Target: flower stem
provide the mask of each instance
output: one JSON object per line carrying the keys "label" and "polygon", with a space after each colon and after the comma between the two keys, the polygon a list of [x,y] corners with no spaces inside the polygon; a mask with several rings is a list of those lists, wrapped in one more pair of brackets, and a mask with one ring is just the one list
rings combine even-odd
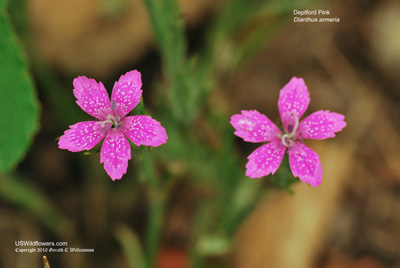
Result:
{"label": "flower stem", "polygon": [[166,199],[164,193],[163,195],[162,187],[159,176],[155,170],[156,170],[154,161],[149,154],[149,152],[144,152],[143,154],[142,171],[142,176],[144,176],[143,182],[145,182],[145,188],[146,187],[148,207],[147,228],[145,236],[144,247],[147,260],[146,263],[146,267],[150,268],[154,267],[157,254],[159,246],[162,229]]}
{"label": "flower stem", "polygon": [[162,196],[156,192],[151,192],[150,190],[149,197],[149,211],[147,229],[145,240],[146,244],[146,251],[147,257],[148,263],[147,261],[148,268],[154,267],[155,262],[159,246],[162,227],[163,218],[164,214],[164,205],[165,203]]}

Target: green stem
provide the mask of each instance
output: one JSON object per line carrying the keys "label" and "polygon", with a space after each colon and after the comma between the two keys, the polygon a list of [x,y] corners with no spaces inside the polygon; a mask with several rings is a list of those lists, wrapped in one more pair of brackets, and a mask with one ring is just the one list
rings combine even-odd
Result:
{"label": "green stem", "polygon": [[143,156],[141,173],[142,180],[145,184],[147,195],[148,209],[147,228],[145,236],[145,246],[146,268],[150,268],[154,267],[160,242],[164,214],[164,210],[166,201],[165,195],[163,193],[159,175],[157,174],[154,161],[148,151],[144,149]]}
{"label": "green stem", "polygon": [[147,229],[146,236],[145,241],[146,239],[146,248],[147,262],[148,268],[154,267],[160,242],[161,232],[164,213],[164,205],[165,203],[161,195],[159,195],[156,193],[150,193],[149,198],[149,212]]}
{"label": "green stem", "polygon": [[73,226],[66,216],[63,215],[57,208],[53,206],[51,201],[44,196],[41,192],[21,181],[20,177],[4,174],[0,174],[0,199],[3,199],[24,209],[37,217],[39,221],[43,223],[51,232],[59,237],[71,237],[74,233]]}

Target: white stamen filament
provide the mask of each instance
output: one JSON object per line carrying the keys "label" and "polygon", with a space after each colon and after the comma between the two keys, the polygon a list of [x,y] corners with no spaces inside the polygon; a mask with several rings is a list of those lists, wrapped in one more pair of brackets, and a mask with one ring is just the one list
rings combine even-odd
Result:
{"label": "white stamen filament", "polygon": [[295,125],[292,132],[290,134],[292,139],[294,136],[294,135],[296,132],[299,125],[299,120],[297,116],[293,111],[291,114],[291,116],[294,116],[295,120]]}
{"label": "white stamen filament", "polygon": [[101,127],[105,127],[106,124],[109,123],[113,124],[115,122],[111,119],[108,119],[101,122]]}

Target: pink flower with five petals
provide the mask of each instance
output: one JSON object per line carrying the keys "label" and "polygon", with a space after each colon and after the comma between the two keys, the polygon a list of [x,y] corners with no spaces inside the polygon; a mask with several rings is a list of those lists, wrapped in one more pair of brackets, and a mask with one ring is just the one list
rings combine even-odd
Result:
{"label": "pink flower with five petals", "polygon": [[137,146],[143,145],[156,147],[162,144],[166,143],[168,137],[165,130],[159,122],[146,115],[126,116],[140,101],[142,94],[141,86],[142,85],[140,72],[133,70],[121,76],[118,82],[115,82],[110,100],[109,96],[103,84],[92,79],[82,76],[75,78],[73,82],[74,88],[73,93],[77,99],[76,103],[86,112],[100,121],[87,121],[78,123],[70,126],[60,138],[58,144],[60,149],[66,149],[72,152],[76,152],[91,149],[104,139],[101,149],[100,156],[100,162],[104,164],[104,168],[113,181],[121,178],[127,172],[128,161],[131,157],[131,150],[128,138]]}
{"label": "pink flower with five petals", "polygon": [[260,142],[270,142],[263,145],[250,154],[246,166],[246,175],[251,178],[259,178],[270,174],[274,174],[279,167],[287,149],[289,159],[289,163],[294,177],[298,177],[300,180],[313,186],[317,186],[321,183],[322,177],[322,169],[318,154],[308,147],[303,144],[303,139],[315,139],[320,140],[335,137],[335,133],[341,131],[346,125],[343,115],[321,110],[310,115],[301,122],[299,120],[306,110],[310,101],[309,93],[304,81],[302,78],[293,77],[282,89],[279,97],[278,106],[282,122],[283,132],[267,117],[255,110],[245,111],[244,109],[240,114],[236,114],[231,117],[231,123],[236,130],[234,134],[242,138],[246,141],[255,143]]}

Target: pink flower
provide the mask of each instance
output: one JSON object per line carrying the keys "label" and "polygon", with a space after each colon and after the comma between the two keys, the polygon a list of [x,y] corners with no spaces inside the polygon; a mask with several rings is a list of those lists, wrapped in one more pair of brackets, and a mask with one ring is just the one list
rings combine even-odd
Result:
{"label": "pink flower", "polygon": [[77,99],[76,103],[86,112],[100,121],[87,121],[78,123],[70,126],[60,138],[58,143],[60,149],[66,149],[72,152],[76,152],[91,149],[104,139],[101,149],[100,158],[100,162],[104,164],[104,168],[112,180],[121,179],[122,175],[126,173],[129,159],[131,159],[131,149],[127,137],[137,146],[143,145],[156,147],[166,142],[167,136],[166,131],[159,122],[146,115],[126,116],[140,101],[142,93],[141,87],[142,85],[140,72],[133,70],[121,76],[118,82],[115,82],[110,101],[109,96],[103,84],[92,79],[82,76],[75,78],[73,82],[74,88],[73,93]]}
{"label": "pink flower", "polygon": [[294,77],[283,88],[280,92],[278,106],[282,122],[283,132],[267,117],[255,110],[249,111],[242,111],[242,113],[233,115],[231,119],[231,123],[236,130],[234,134],[242,138],[248,142],[269,142],[256,149],[248,158],[249,160],[246,166],[246,175],[252,178],[259,178],[270,174],[274,174],[280,165],[287,149],[291,169],[294,176],[307,183],[313,186],[317,186],[321,183],[322,177],[322,170],[319,156],[311,149],[303,144],[303,139],[316,139],[318,140],[335,137],[335,133],[341,131],[346,125],[343,115],[321,110],[310,115],[301,122],[299,120],[309,105],[310,99],[308,90],[303,79]]}

